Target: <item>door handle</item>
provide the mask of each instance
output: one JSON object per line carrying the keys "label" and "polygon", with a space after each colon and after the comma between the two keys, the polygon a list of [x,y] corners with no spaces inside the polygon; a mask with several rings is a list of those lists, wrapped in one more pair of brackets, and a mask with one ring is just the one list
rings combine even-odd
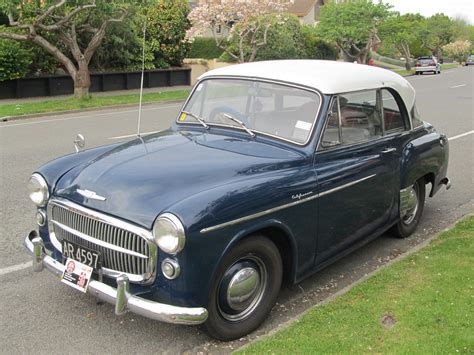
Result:
{"label": "door handle", "polygon": [[392,147],[393,148],[387,148],[383,149],[380,153],[385,154],[397,151],[397,149]]}

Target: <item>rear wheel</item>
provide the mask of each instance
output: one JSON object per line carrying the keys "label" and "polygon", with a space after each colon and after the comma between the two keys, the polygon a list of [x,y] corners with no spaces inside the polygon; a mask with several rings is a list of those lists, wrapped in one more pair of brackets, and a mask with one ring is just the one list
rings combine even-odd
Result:
{"label": "rear wheel", "polygon": [[266,237],[255,235],[247,238],[241,242],[226,255],[220,266],[212,289],[208,306],[208,318],[204,326],[208,334],[217,339],[225,341],[233,340],[241,337],[256,329],[266,318],[276,301],[282,281],[282,261],[277,247]]}
{"label": "rear wheel", "polygon": [[400,208],[400,218],[397,224],[393,226],[391,231],[393,235],[399,238],[405,238],[411,235],[417,228],[423,212],[425,199],[425,185],[424,180],[420,179],[408,189],[406,197],[408,201],[405,209]]}

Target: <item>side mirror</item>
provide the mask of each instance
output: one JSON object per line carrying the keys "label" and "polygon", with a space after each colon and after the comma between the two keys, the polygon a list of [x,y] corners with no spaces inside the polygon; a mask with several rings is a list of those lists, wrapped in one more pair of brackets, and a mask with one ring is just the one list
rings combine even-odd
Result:
{"label": "side mirror", "polygon": [[76,151],[77,152],[78,152],[83,148],[85,147],[85,137],[81,134],[77,134],[77,135],[74,141],[73,141]]}

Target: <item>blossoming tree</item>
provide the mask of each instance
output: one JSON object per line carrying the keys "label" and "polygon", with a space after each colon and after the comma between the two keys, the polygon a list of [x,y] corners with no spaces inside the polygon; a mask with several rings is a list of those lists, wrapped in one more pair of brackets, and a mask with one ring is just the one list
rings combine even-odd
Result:
{"label": "blossoming tree", "polygon": [[442,48],[444,53],[458,61],[460,63],[466,60],[470,52],[471,44],[471,42],[467,40],[457,40],[459,41],[452,42],[443,46]]}
{"label": "blossoming tree", "polygon": [[273,13],[278,15],[284,13],[293,2],[292,0],[201,0],[198,6],[193,9],[188,17],[193,26],[187,33],[187,37],[192,40],[195,37],[207,33],[211,31],[218,47],[222,49],[229,55],[236,60],[240,62],[250,62],[255,60],[258,50],[267,43],[267,34],[271,24],[263,19],[264,16]]}

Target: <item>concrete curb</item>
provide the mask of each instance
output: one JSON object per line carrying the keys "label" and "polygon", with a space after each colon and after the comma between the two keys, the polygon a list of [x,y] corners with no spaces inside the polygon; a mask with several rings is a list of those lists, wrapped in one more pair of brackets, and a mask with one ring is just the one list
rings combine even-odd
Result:
{"label": "concrete curb", "polygon": [[[38,113],[30,114],[15,116],[8,116],[0,117],[0,121],[5,122],[20,120],[29,118],[44,117],[49,117],[75,113],[89,112],[98,111],[98,112],[112,109],[116,109],[136,107],[138,111],[138,102],[133,104],[128,104],[112,105],[99,107],[95,107],[80,109],[69,110],[49,112]],[[182,103],[185,99],[179,100],[169,100],[157,101],[142,103],[142,107],[150,106],[160,104],[175,104]]]}
{"label": "concrete curb", "polygon": [[308,313],[319,307],[328,303],[342,295],[343,295],[361,283],[369,279],[393,264],[402,260],[428,246],[432,241],[436,239],[442,234],[450,230],[463,219],[474,216],[472,213],[468,213],[461,218],[450,225],[446,228],[430,237],[406,252],[388,262],[377,269],[371,272],[349,285],[345,287],[321,301],[315,304],[308,309],[281,324],[264,335],[257,338],[243,345],[242,347],[235,349],[232,353],[243,350],[253,344],[261,341],[287,328],[296,322]]}

